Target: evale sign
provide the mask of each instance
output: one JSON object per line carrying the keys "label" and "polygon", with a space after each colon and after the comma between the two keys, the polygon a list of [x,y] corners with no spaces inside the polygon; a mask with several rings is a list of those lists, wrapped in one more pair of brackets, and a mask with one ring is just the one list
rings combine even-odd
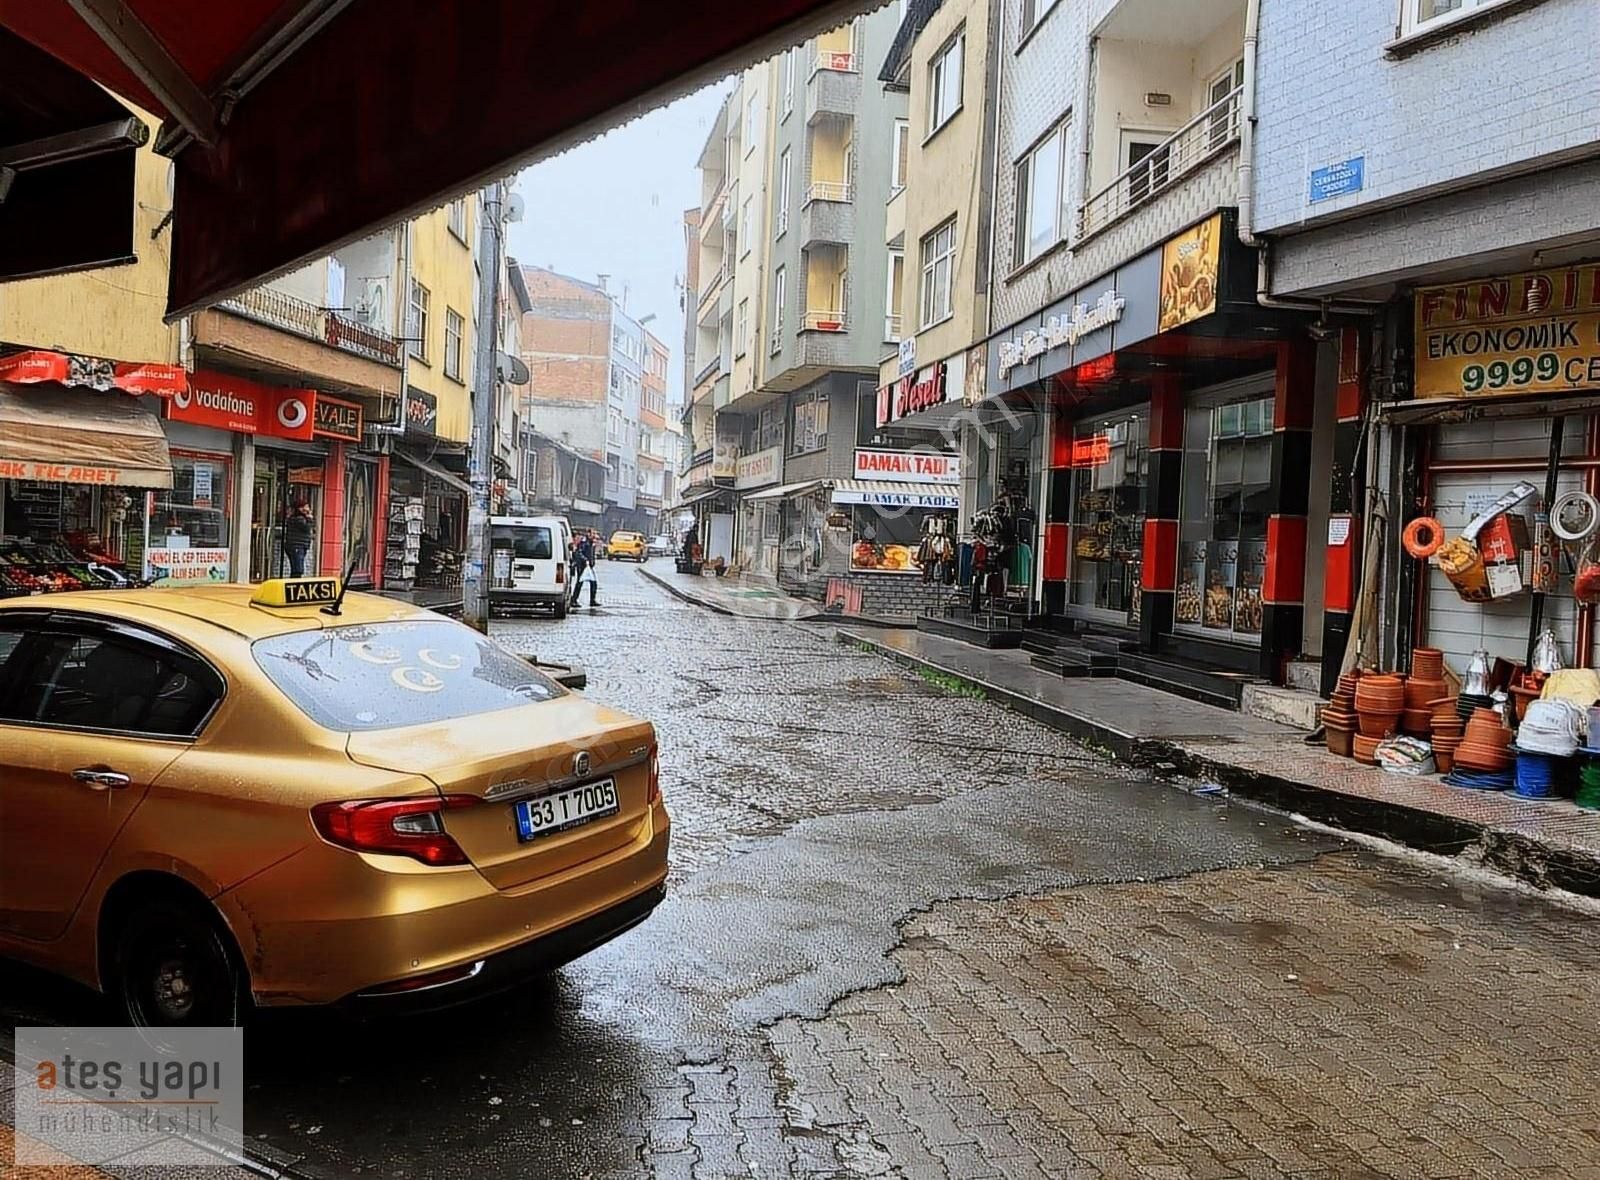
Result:
{"label": "evale sign", "polygon": [[1075,346],[1082,337],[1120,322],[1127,302],[1116,290],[1106,290],[1093,304],[1077,303],[1068,315],[1049,316],[1041,328],[1028,330],[1019,336],[998,344],[998,375],[1003,378],[1013,369],[1058,348]]}

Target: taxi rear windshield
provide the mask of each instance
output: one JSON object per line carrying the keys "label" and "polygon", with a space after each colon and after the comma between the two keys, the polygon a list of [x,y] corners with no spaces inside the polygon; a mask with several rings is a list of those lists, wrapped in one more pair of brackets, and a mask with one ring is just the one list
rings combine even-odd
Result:
{"label": "taxi rear windshield", "polygon": [[434,723],[551,700],[566,693],[562,686],[463,624],[441,619],[351,626],[289,633],[256,641],[252,646],[253,657],[273,683],[315,723],[336,732],[360,732]]}

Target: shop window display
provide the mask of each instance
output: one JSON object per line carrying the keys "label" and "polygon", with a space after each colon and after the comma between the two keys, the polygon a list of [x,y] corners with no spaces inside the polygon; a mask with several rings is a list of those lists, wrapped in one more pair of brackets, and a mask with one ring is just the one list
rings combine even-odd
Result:
{"label": "shop window display", "polygon": [[231,506],[231,459],[225,455],[173,453],[173,488],[147,493],[142,558],[144,575],[157,585],[230,580]]}
{"label": "shop window display", "polygon": [[1255,638],[1262,630],[1262,592],[1266,563],[1266,534],[1271,502],[1271,456],[1273,425],[1273,397],[1256,397],[1219,403],[1198,399],[1186,412],[1178,581],[1175,606],[1176,625],[1220,638]]}
{"label": "shop window display", "polygon": [[1070,457],[1073,487],[1071,534],[1072,553],[1069,601],[1073,606],[1110,613],[1131,624],[1138,623],[1144,524],[1147,513],[1149,408],[1143,407],[1075,426]]}
{"label": "shop window display", "polygon": [[[143,584],[137,559],[144,535],[135,510],[145,496],[144,490],[39,481],[12,480],[0,484],[0,508],[4,508],[0,532],[0,598],[89,589],[116,588]],[[133,560],[124,559],[127,550],[133,553]]]}

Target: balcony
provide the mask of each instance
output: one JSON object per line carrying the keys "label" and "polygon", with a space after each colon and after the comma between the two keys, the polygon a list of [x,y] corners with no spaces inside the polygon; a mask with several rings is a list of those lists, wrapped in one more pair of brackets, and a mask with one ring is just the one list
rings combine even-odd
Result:
{"label": "balcony", "polygon": [[396,368],[400,367],[400,342],[385,332],[269,287],[258,287],[218,303],[219,307],[236,315]]}
{"label": "balcony", "polygon": [[841,333],[847,331],[846,312],[842,310],[822,309],[824,310],[808,310],[803,315],[799,331],[807,331]]}
{"label": "balcony", "polygon": [[1097,234],[1139,207],[1157,198],[1186,176],[1239,142],[1241,115],[1241,89],[1235,88],[1125,171],[1081,206],[1077,233],[1080,241]]}
{"label": "balcony", "polygon": [[711,273],[709,279],[700,292],[697,304],[697,320],[703,322],[706,318],[706,313],[716,304],[717,298],[732,276],[732,261],[725,257],[721,265]]}
{"label": "balcony", "polygon": [[722,367],[722,362],[720,353],[710,360],[696,375],[692,384],[697,388],[710,380],[720,372]]}
{"label": "balcony", "polygon": [[717,185],[703,211],[700,224],[700,237],[703,242],[712,230],[719,225],[724,210],[728,207],[729,185],[726,175],[719,176]]}
{"label": "balcony", "polygon": [[808,188],[800,215],[801,247],[823,244],[848,246],[855,239],[854,214],[851,185],[842,183],[828,182],[815,182]]}
{"label": "balcony", "polygon": [[[861,93],[861,76],[853,67],[849,70],[819,67],[814,70],[806,83],[805,110],[807,123],[811,124],[828,117],[853,118],[859,105]],[[854,54],[830,54],[826,57],[854,62]]]}

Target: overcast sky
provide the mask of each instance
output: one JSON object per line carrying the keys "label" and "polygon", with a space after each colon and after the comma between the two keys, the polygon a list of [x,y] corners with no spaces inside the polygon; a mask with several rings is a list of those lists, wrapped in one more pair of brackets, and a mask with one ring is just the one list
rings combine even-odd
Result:
{"label": "overcast sky", "polygon": [[613,293],[628,289],[626,310],[637,320],[653,312],[656,318],[646,326],[671,349],[669,399],[677,399],[681,394],[683,322],[677,287],[686,265],[681,214],[700,200],[697,160],[730,81],[700,91],[565,154],[523,171],[516,187],[527,203],[524,219],[509,228],[509,252],[521,263],[548,267],[593,283],[603,272]]}

